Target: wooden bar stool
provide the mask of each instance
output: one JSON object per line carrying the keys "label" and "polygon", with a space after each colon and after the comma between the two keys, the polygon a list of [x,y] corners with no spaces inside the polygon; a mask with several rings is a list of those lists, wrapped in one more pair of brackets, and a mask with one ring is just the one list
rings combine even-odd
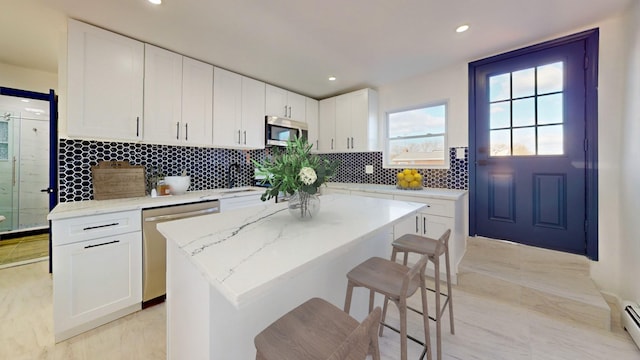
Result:
{"label": "wooden bar stool", "polygon": [[[411,268],[383,258],[373,257],[365,261],[354,268],[347,274],[348,282],[344,311],[349,313],[354,287],[364,287],[370,290],[369,303],[369,312],[373,307],[375,292],[383,295],[397,305],[400,315],[400,331],[382,322],[380,324],[400,333],[401,351],[401,360],[407,360],[407,337],[425,347],[420,359],[427,355],[427,359],[431,359],[430,335],[425,280],[425,269],[428,259],[425,255]],[[421,292],[422,300],[423,324],[425,336],[424,342],[417,339],[407,334],[407,298],[413,295],[419,288]]]}
{"label": "wooden bar stool", "polygon": [[257,335],[254,339],[257,352],[256,360],[298,360],[302,359],[315,360],[364,360],[367,354],[371,354],[374,360],[380,360],[379,346],[377,332],[381,316],[381,309],[377,307],[360,323],[337,307],[320,298],[312,298],[281,317]]}
{"label": "wooden bar stool", "polygon": [[[411,234],[405,234],[392,243],[393,250],[391,259],[394,263],[398,252],[404,253],[403,263],[406,267],[408,259],[408,253],[416,253],[427,256],[434,264],[435,290],[431,289],[436,295],[436,311],[435,318],[429,317],[436,322],[437,358],[438,360],[442,359],[441,319],[446,307],[448,307],[449,311],[450,328],[451,334],[455,334],[453,312],[449,249],[448,244],[451,232],[448,228],[438,240],[422,236]],[[445,254],[447,290],[447,295],[440,292],[440,256]],[[383,309],[382,321],[384,322],[386,314],[387,304],[386,300]],[[441,296],[447,297],[441,306]],[[382,327],[379,334],[382,335]],[[415,309],[410,310],[417,311]]]}

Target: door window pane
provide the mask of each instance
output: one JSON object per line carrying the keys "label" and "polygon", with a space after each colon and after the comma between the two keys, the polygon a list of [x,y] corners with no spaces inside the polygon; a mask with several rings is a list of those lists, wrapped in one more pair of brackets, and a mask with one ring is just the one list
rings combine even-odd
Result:
{"label": "door window pane", "polygon": [[490,130],[490,156],[507,156],[511,155],[511,147],[510,130]]}
{"label": "door window pane", "polygon": [[538,124],[556,124],[563,123],[563,93],[556,93],[558,94],[547,95],[538,97]]}
{"label": "door window pane", "polygon": [[501,101],[506,100],[510,98],[510,73],[505,74],[493,76],[489,77],[490,93],[490,102]]}
{"label": "door window pane", "polygon": [[526,98],[526,99],[513,100],[513,121],[512,126],[515,127],[526,126],[530,126],[535,124],[535,98]]}
{"label": "door window pane", "polygon": [[513,72],[513,81],[513,92],[512,97],[517,98],[531,96],[535,95],[535,68],[530,68],[519,71]]}
{"label": "door window pane", "polygon": [[538,89],[537,94],[545,94],[554,92],[558,92],[563,90],[563,63],[561,62],[554,63],[537,67],[537,87]]}
{"label": "door window pane", "polygon": [[564,153],[563,148],[563,125],[552,125],[550,126],[542,126],[538,128],[538,155],[561,155]]}
{"label": "door window pane", "polygon": [[513,129],[513,155],[520,155],[524,156],[529,155],[536,155],[535,145],[536,146],[535,127],[526,127],[528,128]]}
{"label": "door window pane", "polygon": [[553,63],[489,77],[490,92],[489,96],[490,156],[511,156],[556,155],[563,155],[563,125],[564,121],[563,100],[563,89],[564,67],[563,62]]}
{"label": "door window pane", "polygon": [[510,127],[510,120],[511,116],[510,111],[510,102],[498,102],[490,105],[490,129],[494,129]]}

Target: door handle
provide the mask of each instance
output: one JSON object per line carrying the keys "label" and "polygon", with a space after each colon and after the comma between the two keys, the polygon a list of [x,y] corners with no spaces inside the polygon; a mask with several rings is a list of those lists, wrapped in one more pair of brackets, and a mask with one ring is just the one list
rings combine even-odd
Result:
{"label": "door handle", "polygon": [[52,188],[44,188],[46,189],[41,189],[40,192],[45,192],[49,194],[50,194],[54,193],[54,189]]}

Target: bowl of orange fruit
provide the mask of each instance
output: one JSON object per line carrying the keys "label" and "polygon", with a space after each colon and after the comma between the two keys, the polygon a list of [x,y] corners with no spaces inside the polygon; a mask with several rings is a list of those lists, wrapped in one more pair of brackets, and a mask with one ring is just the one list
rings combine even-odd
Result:
{"label": "bowl of orange fruit", "polygon": [[396,188],[404,190],[418,190],[422,189],[422,175],[415,169],[404,169],[397,173],[397,177]]}

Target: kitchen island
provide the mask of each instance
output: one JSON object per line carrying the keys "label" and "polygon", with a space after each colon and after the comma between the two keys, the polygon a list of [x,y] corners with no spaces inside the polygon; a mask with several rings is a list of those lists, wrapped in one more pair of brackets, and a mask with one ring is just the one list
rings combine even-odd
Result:
{"label": "kitchen island", "polygon": [[[346,273],[357,264],[372,256],[389,257],[391,252],[390,244],[393,238],[393,225],[415,214],[426,205],[420,203],[339,195],[321,196],[321,210],[312,221],[300,221],[289,215],[286,203],[260,205],[240,210],[159,224],[158,228],[167,239],[167,358],[172,359],[255,359],[254,336],[279,317],[311,297],[320,297],[342,308],[346,289]],[[355,290],[351,315],[361,321],[367,314],[368,293]]]}

